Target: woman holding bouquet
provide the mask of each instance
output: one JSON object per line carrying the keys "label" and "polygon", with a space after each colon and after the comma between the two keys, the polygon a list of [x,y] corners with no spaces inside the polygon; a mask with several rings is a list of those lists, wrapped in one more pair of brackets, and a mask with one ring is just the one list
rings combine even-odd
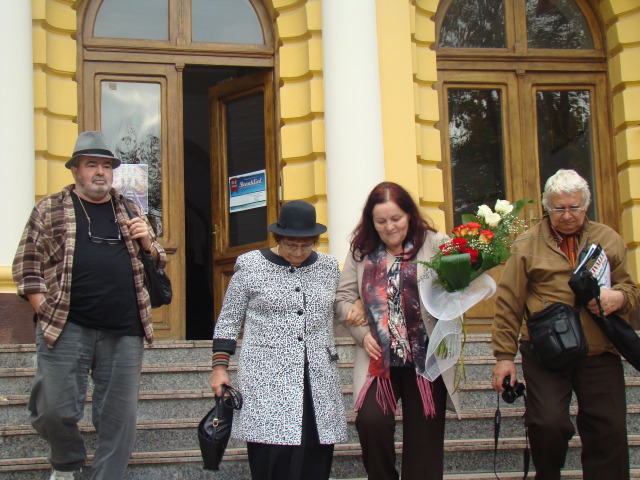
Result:
{"label": "woman holding bouquet", "polygon": [[415,261],[428,261],[437,245],[444,241],[444,236],[437,233],[421,215],[409,193],[397,183],[383,182],[374,187],[368,197],[360,220],[353,232],[349,254],[346,259],[336,295],[335,310],[338,319],[347,323],[357,345],[353,379],[354,409],[358,412],[356,424],[363,452],[363,461],[369,480],[397,480],[399,476],[395,466],[394,430],[397,401],[402,399],[403,432],[402,480],[442,479],[443,474],[443,457],[445,410],[448,405],[458,411],[459,404],[454,389],[454,373],[452,368],[431,383],[423,376],[428,339],[438,320],[426,312],[419,299],[418,284],[424,268]]}

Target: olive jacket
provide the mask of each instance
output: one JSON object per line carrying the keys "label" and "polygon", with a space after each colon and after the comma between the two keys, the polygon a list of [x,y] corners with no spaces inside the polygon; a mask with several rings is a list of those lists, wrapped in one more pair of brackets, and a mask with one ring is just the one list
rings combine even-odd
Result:
{"label": "olive jacket", "polygon": [[[555,243],[549,219],[545,217],[541,222],[518,237],[511,249],[512,255],[506,263],[496,294],[496,310],[492,334],[493,353],[497,360],[513,360],[517,352],[518,336],[522,342],[529,338],[525,319],[555,302],[561,302],[571,305],[575,303],[575,297],[568,283],[573,271],[569,260]],[[621,236],[608,226],[585,219],[578,251],[588,249],[591,244],[600,243],[610,262],[612,289],[624,292],[626,304],[617,313],[624,314],[636,309],[640,301],[640,291],[628,271],[626,258],[627,252],[625,243]],[[580,315],[589,349],[589,356],[606,352],[617,353],[614,347],[595,322],[586,308],[582,307]]]}

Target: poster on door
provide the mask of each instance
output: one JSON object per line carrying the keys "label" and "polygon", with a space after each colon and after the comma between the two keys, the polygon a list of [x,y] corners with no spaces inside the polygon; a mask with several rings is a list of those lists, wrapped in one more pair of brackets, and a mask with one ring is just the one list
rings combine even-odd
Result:
{"label": "poster on door", "polygon": [[266,205],[266,170],[260,170],[236,176],[229,177],[229,197],[230,213],[267,206]]}
{"label": "poster on door", "polygon": [[144,164],[128,164],[122,163],[118,168],[113,170],[113,181],[112,186],[120,193],[138,205],[144,214],[149,213],[149,199],[148,176],[148,165]]}

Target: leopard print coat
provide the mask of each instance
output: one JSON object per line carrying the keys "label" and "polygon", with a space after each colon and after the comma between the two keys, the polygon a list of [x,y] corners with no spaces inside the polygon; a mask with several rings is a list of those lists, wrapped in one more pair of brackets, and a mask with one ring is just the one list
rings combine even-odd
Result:
{"label": "leopard print coat", "polygon": [[308,362],[309,378],[320,444],[332,444],[347,440],[345,413],[337,364],[338,357],[333,338],[333,304],[339,276],[338,262],[333,256],[313,252],[301,267],[294,267],[266,248],[261,251],[252,251],[238,257],[235,267],[214,332],[214,345],[235,345],[241,327],[244,322],[244,330],[238,368],[237,387],[244,397],[244,406],[235,413],[232,436],[246,441],[270,444],[299,445],[301,441],[305,358]]}

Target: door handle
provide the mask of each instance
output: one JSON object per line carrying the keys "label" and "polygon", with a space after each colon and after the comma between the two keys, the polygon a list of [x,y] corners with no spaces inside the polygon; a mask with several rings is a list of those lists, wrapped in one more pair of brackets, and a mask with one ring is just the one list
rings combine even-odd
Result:
{"label": "door handle", "polygon": [[218,234],[220,231],[219,226],[214,224],[213,227],[212,235],[213,239],[213,243],[214,249],[217,249],[217,244]]}

